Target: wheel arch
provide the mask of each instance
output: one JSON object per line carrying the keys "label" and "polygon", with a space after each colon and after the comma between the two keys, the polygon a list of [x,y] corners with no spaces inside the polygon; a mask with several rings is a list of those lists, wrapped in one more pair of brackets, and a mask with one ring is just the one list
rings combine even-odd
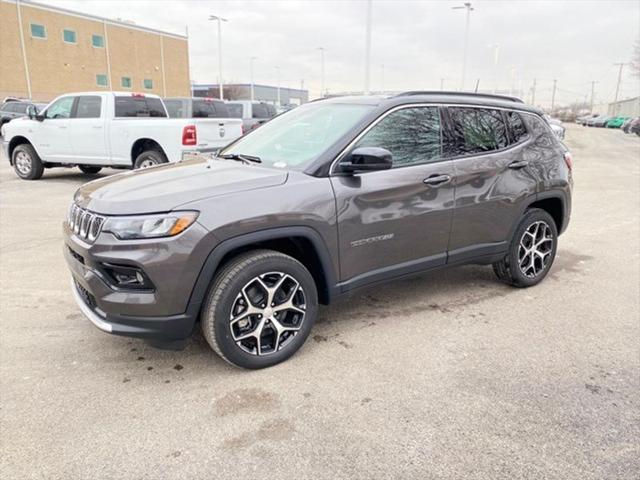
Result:
{"label": "wheel arch", "polygon": [[130,157],[132,167],[139,155],[144,152],[150,150],[158,150],[167,158],[168,158],[165,150],[160,143],[156,140],[151,138],[146,137],[144,138],[139,138],[132,144]]}
{"label": "wheel arch", "polygon": [[268,229],[250,233],[231,238],[220,243],[209,254],[201,270],[192,292],[189,304],[198,304],[202,302],[216,274],[223,265],[238,255],[253,249],[269,249],[281,252],[298,260],[308,269],[315,281],[320,303],[328,305],[337,294],[336,276],[327,247],[319,233],[311,227],[301,226]]}
{"label": "wheel arch", "polygon": [[558,233],[561,233],[565,230],[568,218],[566,194],[562,191],[549,191],[539,193],[529,201],[525,208],[525,211],[529,209],[538,208],[547,212],[554,220]]}
{"label": "wheel arch", "polygon": [[26,137],[22,135],[13,136],[9,142],[9,146],[8,150],[9,158],[10,165],[13,165],[13,153],[16,147],[20,146],[18,145],[29,144],[36,152],[40,157],[40,155],[33,143]]}

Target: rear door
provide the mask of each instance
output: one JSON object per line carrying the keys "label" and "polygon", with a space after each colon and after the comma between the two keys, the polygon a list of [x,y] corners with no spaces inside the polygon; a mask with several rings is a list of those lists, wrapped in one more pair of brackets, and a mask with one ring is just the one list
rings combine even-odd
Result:
{"label": "rear door", "polygon": [[97,95],[83,95],[78,97],[69,123],[69,137],[75,161],[80,164],[103,164],[108,163],[109,157],[107,146],[104,113],[104,97]]}
{"label": "rear door", "polygon": [[332,176],[331,181],[336,195],[340,252],[341,280],[345,289],[353,288],[371,282],[444,264],[451,225],[453,202],[453,188],[450,180],[453,175],[452,161],[443,158],[441,150],[441,123],[438,106],[407,106],[388,113],[361,135],[349,151],[361,146],[386,148],[393,155],[393,168],[389,170],[362,173],[348,176]]}
{"label": "rear door", "polygon": [[535,175],[530,171],[526,145],[530,137],[519,112],[488,108],[448,106],[446,110],[444,136],[445,155],[452,160],[454,169],[455,205],[449,249],[449,262],[454,263],[485,255],[489,255],[506,250],[512,227],[521,215],[522,202],[536,191]]}

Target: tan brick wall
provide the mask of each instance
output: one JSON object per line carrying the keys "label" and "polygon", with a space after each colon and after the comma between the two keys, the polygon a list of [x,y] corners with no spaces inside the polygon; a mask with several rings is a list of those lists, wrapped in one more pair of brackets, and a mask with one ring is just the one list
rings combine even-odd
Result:
{"label": "tan brick wall", "polygon": [[[92,47],[92,34],[104,36],[105,24],[101,21],[37,8],[22,3],[22,15],[24,34],[33,98],[42,101],[47,101],[61,94],[74,91],[110,90],[129,90],[163,94],[161,44],[163,38],[165,58],[164,62],[168,96],[189,95],[188,49],[186,40],[109,23],[106,24],[105,48]],[[28,96],[20,46],[16,4],[0,0],[0,15],[2,22],[0,33],[0,97],[11,95]],[[96,74],[108,75],[107,60],[108,49],[111,66],[111,87],[99,87],[96,82]],[[30,26],[31,22],[46,26],[47,39],[32,38]],[[75,30],[77,43],[69,44],[63,41],[63,29]],[[132,85],[130,89],[122,88],[121,77],[131,77]],[[144,89],[143,79],[152,79],[153,89]]]}

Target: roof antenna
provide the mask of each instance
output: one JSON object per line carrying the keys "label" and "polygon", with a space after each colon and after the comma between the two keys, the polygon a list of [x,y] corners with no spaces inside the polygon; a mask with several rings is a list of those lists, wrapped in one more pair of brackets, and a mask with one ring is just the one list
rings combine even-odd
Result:
{"label": "roof antenna", "polygon": [[474,93],[478,93],[479,83],[480,83],[480,79],[478,78],[476,82],[475,91]]}

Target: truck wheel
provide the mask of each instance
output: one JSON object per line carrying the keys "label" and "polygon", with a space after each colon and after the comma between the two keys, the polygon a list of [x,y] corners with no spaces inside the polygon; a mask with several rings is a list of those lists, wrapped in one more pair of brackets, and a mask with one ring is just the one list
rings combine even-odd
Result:
{"label": "truck wheel", "polygon": [[201,313],[202,330],[206,339],[215,352],[228,362],[239,367],[251,369],[265,368],[283,362],[294,354],[306,340],[316,319],[318,307],[316,285],[309,271],[294,258],[272,250],[254,250],[239,256],[228,263],[215,277]]}
{"label": "truck wheel", "polygon": [[29,144],[21,144],[15,148],[12,154],[12,162],[16,173],[21,179],[30,180],[36,180],[42,177],[44,170],[43,163],[33,147]]}
{"label": "truck wheel", "polygon": [[527,210],[516,230],[510,245],[508,253],[504,259],[493,264],[493,268],[496,275],[503,282],[516,287],[530,287],[542,281],[549,271],[556,255],[558,234],[554,219],[546,211],[539,209]]}
{"label": "truck wheel", "polygon": [[92,166],[83,165],[79,165],[78,168],[85,174],[96,174],[102,170],[102,167]]}
{"label": "truck wheel", "polygon": [[162,164],[169,162],[163,152],[156,150],[148,150],[141,153],[136,159],[134,163],[134,169],[146,168]]}

